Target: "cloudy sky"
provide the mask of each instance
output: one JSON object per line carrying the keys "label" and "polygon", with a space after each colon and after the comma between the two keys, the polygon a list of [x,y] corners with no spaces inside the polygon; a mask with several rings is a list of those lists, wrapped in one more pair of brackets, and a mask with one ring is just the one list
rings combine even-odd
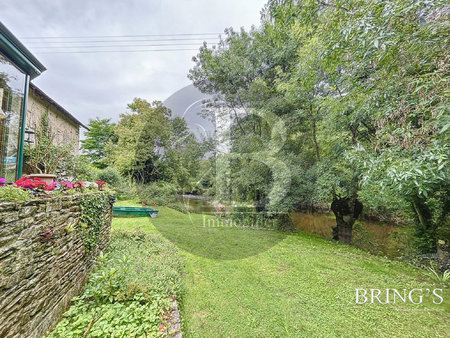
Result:
{"label": "cloudy sky", "polygon": [[[41,0],[30,0],[12,1],[0,0],[0,19],[46,67],[47,71],[34,80],[35,84],[84,123],[97,116],[117,119],[134,97],[163,101],[176,91],[190,84],[186,74],[193,64],[191,60],[196,51],[192,50],[137,52],[101,52],[97,51],[155,49],[197,49],[203,41],[195,38],[208,38],[210,43],[217,41],[217,35],[185,35],[190,34],[221,33],[226,27],[247,28],[259,24],[260,11],[267,0],[128,0],[124,1],[116,0],[61,0],[57,1]],[[85,53],[60,53],[67,51],[82,51]]]}

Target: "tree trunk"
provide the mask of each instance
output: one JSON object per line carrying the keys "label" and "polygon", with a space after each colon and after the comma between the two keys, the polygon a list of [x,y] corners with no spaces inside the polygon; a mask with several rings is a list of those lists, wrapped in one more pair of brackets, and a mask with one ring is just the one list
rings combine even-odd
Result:
{"label": "tree trunk", "polygon": [[[320,154],[319,147],[317,139],[316,130],[316,118],[314,115],[313,111],[313,107],[314,106],[310,105],[310,113],[312,120],[312,127],[313,139],[315,150],[316,157],[319,162],[320,160]],[[321,108],[317,109],[317,116],[320,109]]]}
{"label": "tree trunk", "polygon": [[333,239],[341,242],[346,244],[350,244],[352,239],[352,228],[355,221],[362,212],[363,207],[362,203],[358,201],[356,197],[351,197],[339,198],[335,197],[331,205],[331,209],[335,215],[336,219],[336,227],[333,228]]}
{"label": "tree trunk", "polygon": [[415,231],[415,235],[418,241],[418,246],[419,250],[423,253],[436,253],[437,237],[437,227],[434,223],[432,214],[430,209],[425,200],[417,197],[412,200],[412,206],[416,217],[415,218],[416,227]]}
{"label": "tree trunk", "polygon": [[318,161],[320,161],[320,157],[319,146],[317,141],[316,130],[316,123],[314,119],[313,120],[313,137],[315,149],[316,156]]}

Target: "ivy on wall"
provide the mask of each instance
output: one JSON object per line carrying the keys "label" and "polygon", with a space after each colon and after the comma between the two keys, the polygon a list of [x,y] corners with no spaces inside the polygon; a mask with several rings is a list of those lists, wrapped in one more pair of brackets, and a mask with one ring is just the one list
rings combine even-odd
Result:
{"label": "ivy on wall", "polygon": [[108,193],[97,193],[93,194],[84,194],[80,204],[82,212],[79,221],[79,225],[83,235],[84,244],[87,252],[92,252],[97,248],[101,231],[101,230],[105,224],[105,213],[115,201],[115,196]]}

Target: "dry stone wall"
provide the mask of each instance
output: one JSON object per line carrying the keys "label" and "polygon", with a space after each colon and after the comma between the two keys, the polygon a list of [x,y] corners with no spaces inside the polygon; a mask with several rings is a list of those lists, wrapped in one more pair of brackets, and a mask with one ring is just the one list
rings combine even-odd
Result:
{"label": "dry stone wall", "polygon": [[96,249],[89,252],[85,249],[83,234],[78,221],[82,213],[80,205],[82,195],[73,195],[46,199],[33,200],[26,202],[12,202],[0,203],[0,337],[40,337],[55,325],[64,311],[68,308],[71,299],[80,292],[95,258],[101,250],[105,250],[109,244],[112,207],[109,202],[104,212],[104,222]]}

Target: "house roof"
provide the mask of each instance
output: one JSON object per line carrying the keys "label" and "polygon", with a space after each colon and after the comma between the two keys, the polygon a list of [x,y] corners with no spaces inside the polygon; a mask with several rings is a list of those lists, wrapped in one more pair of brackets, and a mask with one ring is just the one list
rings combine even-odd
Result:
{"label": "house roof", "polygon": [[32,79],[40,75],[44,71],[46,70],[45,66],[41,63],[39,61],[0,21],[0,50],[24,72],[30,75]]}
{"label": "house roof", "polygon": [[49,103],[53,105],[60,113],[73,122],[79,126],[83,127],[87,130],[90,130],[87,126],[82,123],[70,113],[63,107],[51,98],[44,92],[33,83],[30,82],[30,91],[32,91],[36,96]]}

